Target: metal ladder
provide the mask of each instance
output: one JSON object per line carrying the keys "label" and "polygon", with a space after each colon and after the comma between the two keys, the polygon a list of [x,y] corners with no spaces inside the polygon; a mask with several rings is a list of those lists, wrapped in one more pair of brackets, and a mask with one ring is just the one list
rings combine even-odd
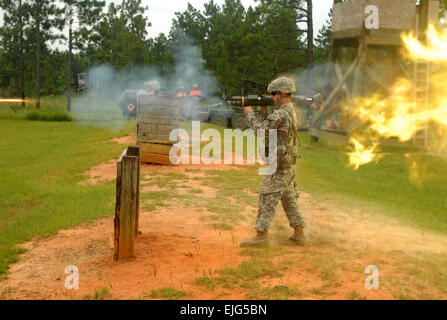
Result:
{"label": "metal ladder", "polygon": [[[429,105],[430,83],[430,65],[429,61],[416,60],[414,63],[414,72],[413,76],[414,86],[414,96],[415,108],[414,112],[423,110],[427,114]],[[425,149],[428,145],[428,121],[426,116],[425,118],[424,129],[416,132],[413,137],[413,145],[415,147],[423,145]],[[419,14],[416,17],[416,37],[420,42],[424,44],[426,43],[425,34],[420,32],[419,27]]]}

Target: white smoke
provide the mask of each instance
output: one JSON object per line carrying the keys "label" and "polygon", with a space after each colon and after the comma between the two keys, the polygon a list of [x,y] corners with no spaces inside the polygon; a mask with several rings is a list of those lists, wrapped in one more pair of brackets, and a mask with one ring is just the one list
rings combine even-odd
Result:
{"label": "white smoke", "polygon": [[[160,82],[162,91],[174,96],[182,85],[188,94],[194,84],[198,84],[202,96],[206,97],[215,96],[218,86],[216,78],[205,67],[205,63],[201,51],[183,31],[177,30],[174,38],[170,44],[174,59],[174,63],[171,70],[164,74],[154,65],[142,66],[136,66],[131,70],[118,70],[107,64],[92,67],[87,72],[87,88],[84,93],[73,97],[72,110],[74,119],[87,124],[93,124],[111,129],[115,131],[119,130],[128,118],[118,106],[118,101],[122,93],[126,90],[140,90],[144,88],[144,81],[156,80]],[[211,104],[221,102],[217,96],[213,99],[207,98],[206,103]]]}
{"label": "white smoke", "polygon": [[205,68],[205,62],[200,48],[194,44],[193,40],[189,37],[181,30],[174,31],[175,37],[172,50],[173,48],[175,62],[174,71],[175,76],[172,82],[171,82],[176,89],[183,85],[187,91],[191,89],[193,84],[197,84],[202,92],[202,95],[210,96],[217,92],[218,82],[211,72]]}

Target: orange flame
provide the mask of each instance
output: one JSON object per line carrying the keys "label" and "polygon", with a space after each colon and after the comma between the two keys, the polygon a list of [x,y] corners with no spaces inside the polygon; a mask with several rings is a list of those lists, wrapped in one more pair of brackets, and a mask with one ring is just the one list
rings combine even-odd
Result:
{"label": "orange flame", "polygon": [[[447,72],[440,68],[436,75],[431,74],[429,78],[431,90],[436,89],[437,95],[431,95],[428,106],[417,104],[414,98],[415,86],[411,80],[402,78],[397,80],[392,87],[390,96],[386,99],[382,100],[377,97],[359,98],[354,101],[353,115],[370,124],[369,128],[374,132],[376,143],[371,147],[365,146],[353,138],[349,141],[355,146],[354,152],[349,153],[351,165],[357,169],[362,165],[378,159],[375,150],[380,137],[387,138],[396,137],[403,142],[411,140],[419,130],[423,130],[428,122],[435,124],[443,130],[447,130]],[[431,24],[427,32],[427,45],[423,44],[412,34],[403,34],[402,39],[409,58],[415,61],[419,60],[440,63],[443,67],[447,67],[447,29],[438,32]]]}
{"label": "orange flame", "polygon": [[0,99],[0,103],[14,103],[18,102],[16,103],[25,102],[31,102],[31,101],[23,99]]}
{"label": "orange flame", "polygon": [[441,62],[447,62],[447,57],[446,53],[447,47],[447,29],[441,31],[437,31],[433,25],[430,25],[426,33],[427,39],[427,45],[422,44],[414,35],[413,33],[407,34],[402,34],[402,39],[411,59],[418,59],[426,61]]}
{"label": "orange flame", "polygon": [[352,152],[348,153],[349,159],[351,165],[354,166],[355,170],[358,170],[360,166],[371,162],[376,159],[377,160],[379,160],[379,156],[375,153],[375,150],[377,146],[377,144],[375,144],[371,147],[366,147],[362,144],[356,139],[351,137],[351,141],[354,146],[354,150]]}

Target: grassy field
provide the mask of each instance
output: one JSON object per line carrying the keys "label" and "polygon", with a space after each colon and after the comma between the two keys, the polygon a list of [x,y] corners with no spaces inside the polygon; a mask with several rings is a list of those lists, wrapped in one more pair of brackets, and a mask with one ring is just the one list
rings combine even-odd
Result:
{"label": "grassy field", "polygon": [[83,173],[96,164],[117,156],[122,152],[123,146],[108,141],[122,132],[128,134],[134,126],[134,121],[114,124],[121,130],[113,132],[107,129],[93,126],[87,123],[65,122],[49,122],[14,120],[0,120],[0,192],[0,274],[5,274],[8,265],[17,259],[18,250],[14,245],[38,236],[45,236],[55,233],[59,230],[88,220],[112,214],[114,187],[113,182],[96,185],[83,186],[79,182],[84,179]]}
{"label": "grassy field", "polygon": [[359,205],[356,201],[363,201],[363,205],[372,205],[385,210],[379,210],[416,226],[443,233],[447,233],[447,158],[424,154],[406,147],[386,147],[383,151],[385,155],[377,164],[372,163],[361,167],[357,171],[348,165],[348,158],[342,147],[327,144],[311,145],[308,141],[308,136],[303,134],[302,158],[298,166],[298,184],[301,189],[315,196],[326,197],[337,197],[346,204]]}
{"label": "grassy field", "polygon": [[124,118],[121,111],[116,104],[116,100],[105,96],[92,94],[78,95],[74,94],[72,98],[72,109],[71,113],[67,113],[67,101],[65,96],[56,96],[42,97],[39,111],[35,109],[35,102],[31,100],[26,103],[25,107],[22,107],[21,103],[0,103],[0,119],[21,119],[51,121],[85,121],[94,122],[98,125],[107,125],[107,121],[122,121]]}

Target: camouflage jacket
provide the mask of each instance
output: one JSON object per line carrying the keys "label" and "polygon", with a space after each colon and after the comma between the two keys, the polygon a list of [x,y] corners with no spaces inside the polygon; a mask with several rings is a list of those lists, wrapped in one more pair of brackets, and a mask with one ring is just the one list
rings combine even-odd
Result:
{"label": "camouflage jacket", "polygon": [[[277,129],[277,165],[279,170],[290,168],[295,166],[297,158],[299,158],[298,122],[296,112],[293,103],[288,103],[274,110],[269,116],[266,111],[264,112],[260,112],[257,117],[254,112],[247,115],[247,121],[251,129],[255,130],[262,129],[268,130],[273,129]],[[266,138],[266,149],[268,149],[268,138]]]}

